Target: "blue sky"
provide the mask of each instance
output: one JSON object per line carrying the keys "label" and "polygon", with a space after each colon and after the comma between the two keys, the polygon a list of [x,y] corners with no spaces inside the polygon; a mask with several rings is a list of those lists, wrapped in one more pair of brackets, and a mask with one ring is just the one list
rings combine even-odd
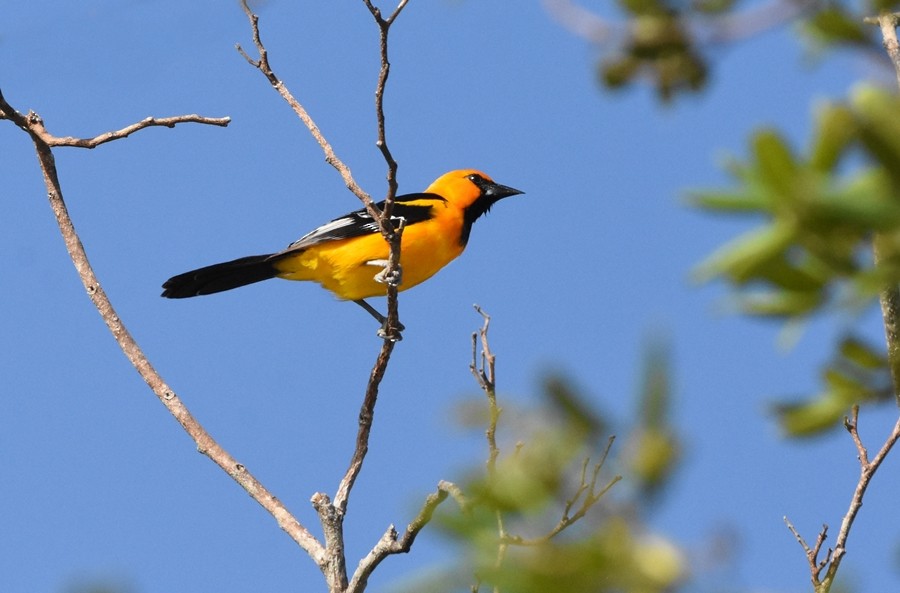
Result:
{"label": "blue sky", "polygon": [[[407,328],[384,382],[366,467],[354,491],[347,523],[350,565],[368,550],[391,522],[403,526],[440,479],[453,480],[484,457],[481,433],[459,426],[457,408],[481,397],[468,370],[471,332],[481,324],[471,305],[477,302],[492,315],[501,395],[511,405],[533,403],[540,379],[549,370],[568,372],[601,408],[623,419],[633,412],[646,336],[663,332],[673,345],[674,419],[684,439],[685,459],[670,494],[653,515],[652,527],[700,556],[711,537],[725,529],[739,537],[735,565],[720,584],[767,592],[808,591],[806,560],[781,521],[785,514],[811,539],[824,521],[836,531],[859,473],[853,445],[844,433],[797,444],[782,439],[765,409],[776,395],[812,393],[833,337],[847,320],[814,321],[790,350],[779,346],[779,326],[723,314],[723,288],[692,284],[690,269],[745,226],[692,211],[683,201],[687,191],[728,183],[720,167],[725,154],[744,154],[747,135],[761,124],[778,126],[799,146],[808,138],[815,102],[843,97],[854,82],[871,74],[865,62],[844,58],[815,61],[783,30],[714,51],[712,80],[706,92],[662,107],[646,86],[611,95],[594,84],[598,50],[557,25],[537,2],[412,1],[392,31],[392,74],[386,100],[390,145],[399,164],[400,192],[419,191],[446,170],[473,166],[527,193],[501,203],[475,226],[467,252],[428,283],[400,296],[401,317]],[[160,371],[204,425],[308,526],[317,527],[308,499],[317,490],[333,492],[350,456],[358,407],[379,343],[370,317],[313,285],[274,281],[202,299],[171,301],[159,298],[160,283],[171,275],[209,263],[278,249],[325,221],[359,206],[289,108],[234,49],[235,42],[251,47],[249,27],[236,2],[151,0],[70,2],[36,0],[6,5],[0,33],[0,82],[6,98],[20,110],[35,109],[56,135],[92,136],[147,117],[195,113],[233,118],[228,129],[192,125],[148,130],[93,150],[57,149],[56,157],[67,203],[96,271],[122,318]],[[0,455],[5,476],[0,505],[0,590],[11,593],[65,591],[74,584],[109,579],[138,591],[321,590],[319,571],[261,509],[193,446],[122,356],[83,291],[55,227],[31,143],[7,123],[0,132],[0,248],[5,307],[0,320]],[[257,7],[272,66],[308,110],[365,189],[383,195],[385,167],[374,142],[373,91],[377,74],[377,30],[362,2],[297,3],[272,1]],[[852,537],[844,571],[859,593],[881,592],[898,587],[895,494],[899,485],[897,460],[889,458],[873,485]],[[375,592],[442,561],[439,537],[425,532],[411,555],[387,559],[370,581]],[[860,432],[871,448],[880,445],[897,412],[886,409],[863,413]],[[860,320],[874,341],[881,338],[873,311]]]}

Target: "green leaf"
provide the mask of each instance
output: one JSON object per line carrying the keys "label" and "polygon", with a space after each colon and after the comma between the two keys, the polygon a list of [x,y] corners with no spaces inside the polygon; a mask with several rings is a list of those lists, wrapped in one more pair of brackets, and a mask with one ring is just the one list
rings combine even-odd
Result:
{"label": "green leaf", "polygon": [[790,149],[783,139],[774,130],[764,130],[756,134],[753,139],[753,150],[755,159],[758,165],[758,172],[762,183],[781,198],[793,198],[795,194],[794,187],[794,182],[799,170],[798,164]]}
{"label": "green leaf", "polygon": [[799,263],[791,263],[783,253],[781,257],[774,258],[768,265],[760,269],[759,279],[766,281],[779,288],[792,292],[810,292],[822,290],[824,286],[834,275],[817,262],[809,258]]}
{"label": "green leaf", "polygon": [[782,290],[774,291],[775,290],[752,293],[744,296],[738,301],[741,308],[746,313],[760,316],[777,317],[796,317],[809,314],[815,310],[823,303],[824,295],[820,292],[798,292]]}
{"label": "green leaf", "polygon": [[836,166],[857,134],[857,124],[850,109],[846,105],[832,103],[826,105],[820,109],[817,115],[817,124],[814,137],[810,151],[810,166],[821,172],[831,172]]}
{"label": "green leaf", "polygon": [[763,193],[744,191],[727,192],[705,191],[690,194],[688,199],[691,204],[704,209],[729,213],[741,213],[766,212],[770,210],[771,202]]}
{"label": "green leaf", "polygon": [[832,392],[826,392],[809,401],[800,403],[778,405],[775,409],[780,426],[788,436],[797,437],[803,437],[814,436],[837,425],[847,414],[853,403],[851,399]]}
{"label": "green leaf", "polygon": [[839,5],[833,4],[822,9],[816,10],[807,23],[807,27],[811,34],[826,43],[837,43],[864,44],[869,42],[869,31],[863,27],[861,18],[857,15],[850,15]]}
{"label": "green leaf", "polygon": [[853,337],[847,337],[840,343],[840,355],[856,365],[864,369],[871,370],[886,369],[888,365],[887,357],[882,351],[877,351],[869,345],[858,339]]}
{"label": "green leaf", "polygon": [[857,117],[861,139],[864,146],[892,178],[895,184],[900,185],[900,117],[900,99],[886,91],[870,86],[861,86],[852,94],[851,101]]}
{"label": "green leaf", "polygon": [[781,256],[790,244],[794,236],[793,228],[786,224],[776,223],[750,232],[727,244],[715,252],[697,268],[696,274],[701,281],[707,281],[715,277],[724,276],[739,284],[747,282],[762,275],[761,269]]}

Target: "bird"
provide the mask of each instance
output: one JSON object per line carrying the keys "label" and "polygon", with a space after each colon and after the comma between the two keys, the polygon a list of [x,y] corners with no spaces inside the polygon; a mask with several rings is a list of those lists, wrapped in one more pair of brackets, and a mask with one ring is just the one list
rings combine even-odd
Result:
{"label": "bird", "polygon": [[[467,245],[473,223],[488,212],[495,203],[504,198],[524,193],[517,189],[496,183],[486,174],[476,169],[458,169],[441,175],[422,192],[395,196],[391,222],[396,226],[403,221],[400,251],[400,274],[393,279],[385,276],[391,250],[380,232],[379,224],[364,207],[319,226],[278,252],[244,257],[195,269],[172,277],[163,283],[162,297],[180,299],[222,292],[276,277],[291,280],[316,282],[342,300],[352,301],[361,306],[381,324],[378,335],[384,338],[401,339],[399,332],[389,332],[386,318],[364,299],[386,295],[385,282],[394,282],[400,292],[426,281],[462,253]],[[382,201],[376,204],[381,209],[385,206]]]}

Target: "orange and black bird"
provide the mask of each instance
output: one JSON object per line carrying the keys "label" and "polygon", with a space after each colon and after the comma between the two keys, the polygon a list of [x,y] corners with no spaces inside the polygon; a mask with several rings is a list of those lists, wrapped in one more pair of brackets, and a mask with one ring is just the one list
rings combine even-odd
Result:
{"label": "orange and black bird", "polygon": [[[384,272],[390,253],[389,246],[380,233],[377,221],[363,208],[333,220],[313,230],[277,253],[249,256],[200,268],[172,277],[163,284],[163,298],[184,298],[220,292],[276,277],[292,280],[317,282],[340,299],[354,301],[384,325],[386,318],[363,299],[386,294]],[[453,170],[439,177],[424,192],[396,196],[391,219],[395,226],[403,219],[400,262],[402,273],[398,287],[400,291],[411,288],[428,279],[463,252],[468,241],[473,223],[501,199],[524,192],[496,183],[487,175],[475,169]],[[377,205],[383,209],[384,201]]]}

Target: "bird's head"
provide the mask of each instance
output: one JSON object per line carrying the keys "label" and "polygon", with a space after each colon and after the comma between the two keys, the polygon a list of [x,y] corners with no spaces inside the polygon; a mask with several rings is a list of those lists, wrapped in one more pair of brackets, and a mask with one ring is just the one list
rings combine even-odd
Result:
{"label": "bird's head", "polygon": [[456,206],[465,210],[467,220],[473,221],[488,211],[493,204],[503,198],[524,193],[519,190],[495,183],[488,175],[480,171],[472,169],[461,169],[446,173],[434,181],[424,192],[439,195]]}

